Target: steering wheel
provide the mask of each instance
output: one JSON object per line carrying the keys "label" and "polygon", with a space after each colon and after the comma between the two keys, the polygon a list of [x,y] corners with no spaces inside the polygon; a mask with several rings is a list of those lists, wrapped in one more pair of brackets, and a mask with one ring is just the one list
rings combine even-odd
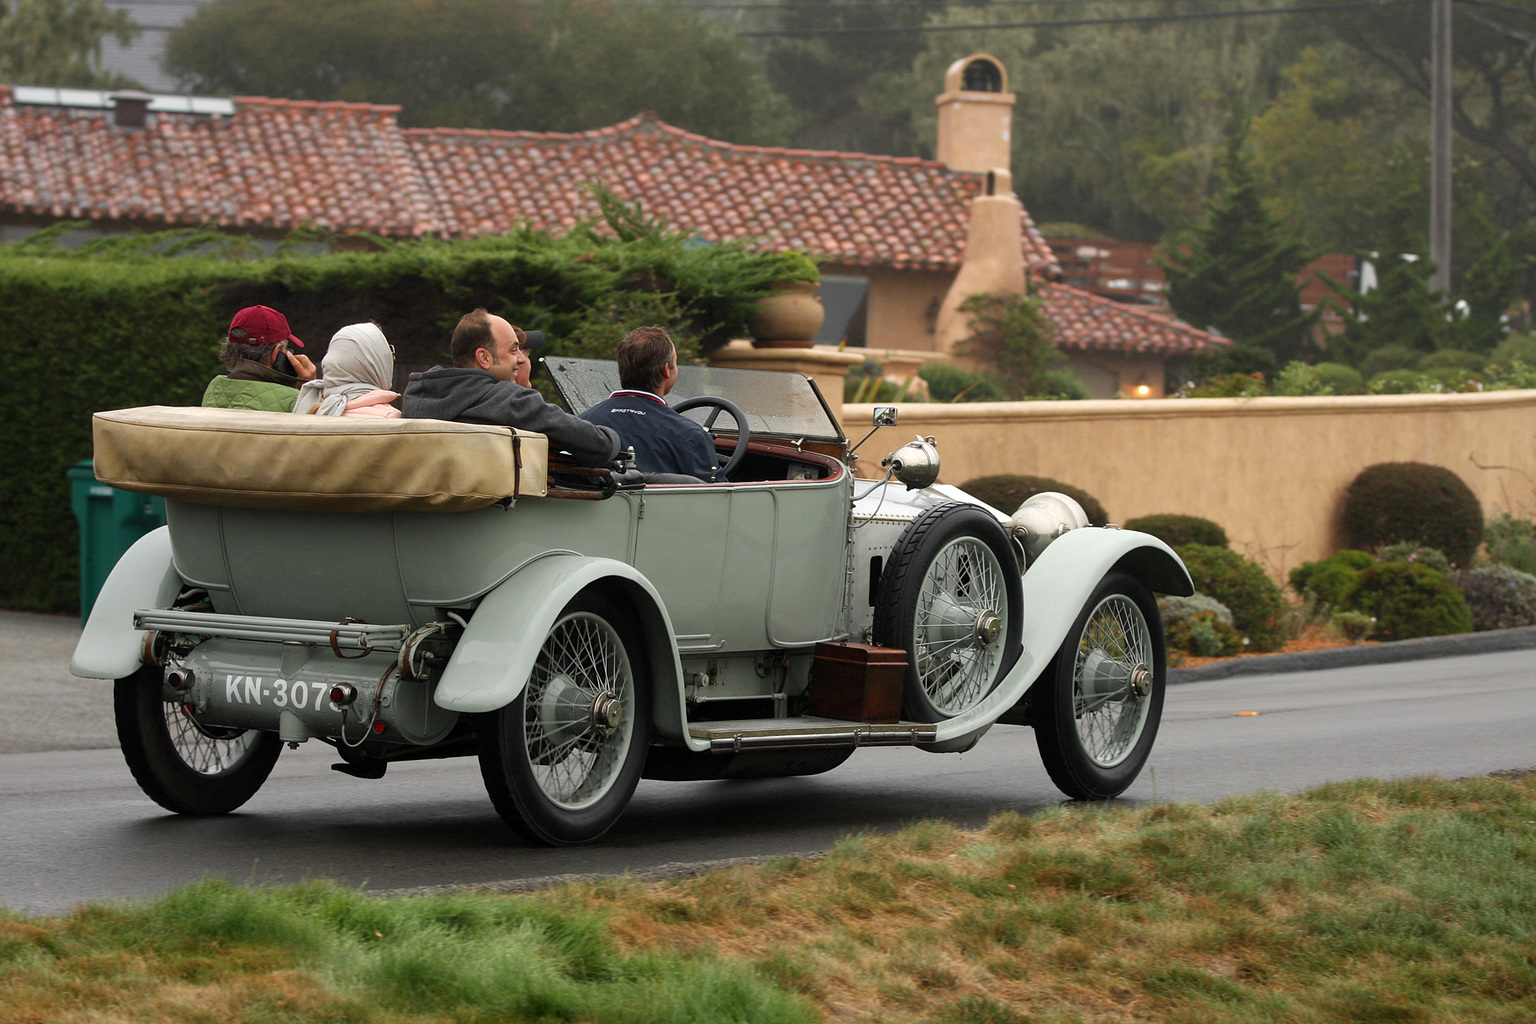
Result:
{"label": "steering wheel", "polygon": [[711,430],[721,410],[728,413],[736,423],[738,436],[735,450],[720,470],[720,475],[728,478],[746,455],[751,437],[751,433],[745,414],[738,405],[726,399],[713,396],[696,396],[677,403],[671,408],[680,413],[699,407],[712,407],[715,411],[706,420],[703,425],[706,430]]}

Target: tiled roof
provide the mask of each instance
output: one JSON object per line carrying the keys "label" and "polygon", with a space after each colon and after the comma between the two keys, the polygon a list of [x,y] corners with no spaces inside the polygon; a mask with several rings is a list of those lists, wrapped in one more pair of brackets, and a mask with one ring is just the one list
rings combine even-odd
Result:
{"label": "tiled roof", "polygon": [[1165,356],[1185,354],[1232,344],[1228,339],[1144,309],[1107,299],[1067,285],[1042,282],[1039,293],[1046,300],[1045,313],[1055,329],[1054,342],[1059,349],[1154,354]]}
{"label": "tiled roof", "polygon": [[[617,195],[709,240],[744,239],[775,249],[802,248],[845,265],[954,270],[963,256],[971,199],[984,188],[983,176],[918,159],[732,145],[688,133],[646,114],[607,128],[574,134],[461,130],[401,130],[393,106],[236,98],[232,117],[152,112],[145,130],[117,128],[110,111],[19,103],[0,85],[0,212],[174,225],[213,223],[235,227],[285,230],[309,222],[339,233],[366,231],[390,236],[498,234],[519,223],[557,231],[597,212],[582,183],[600,178]],[[1032,269],[1055,273],[1055,259],[1025,213],[1026,262]]]}
{"label": "tiled roof", "polygon": [[111,112],[12,103],[10,90],[0,87],[0,210],[63,218],[146,221],[170,225],[219,224],[233,227],[290,229],[308,222],[339,232],[371,231],[400,237],[426,233],[438,228],[435,204],[423,189],[395,120],[399,107],[236,98],[234,117],[151,112],[146,129],[116,128]]}
{"label": "tiled roof", "polygon": [[[736,239],[760,241],[769,249],[804,249],[844,265],[951,270],[958,268],[964,253],[970,202],[985,187],[983,174],[953,171],[936,162],[914,158],[734,145],[683,131],[647,113],[608,128],[573,134],[460,130],[409,130],[405,133],[433,193],[441,198],[450,234],[501,233],[520,221],[541,229],[559,229],[596,214],[596,204],[579,184],[597,179],[625,201],[641,201],[646,211],[713,241]],[[1026,263],[1033,269],[1055,271],[1055,258],[1025,212]]]}

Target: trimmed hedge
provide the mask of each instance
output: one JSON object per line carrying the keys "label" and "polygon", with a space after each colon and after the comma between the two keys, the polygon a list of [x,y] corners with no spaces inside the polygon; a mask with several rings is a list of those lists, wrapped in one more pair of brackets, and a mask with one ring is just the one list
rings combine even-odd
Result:
{"label": "trimmed hedge", "polygon": [[1289,585],[1300,596],[1311,599],[1319,605],[1335,608],[1339,607],[1361,571],[1377,562],[1377,558],[1366,552],[1344,549],[1322,560],[1304,563],[1290,571]]}
{"label": "trimmed hedge", "polygon": [[1268,651],[1277,649],[1287,640],[1282,593],[1261,567],[1227,548],[1196,544],[1191,544],[1177,550],[1192,578],[1196,591],[1218,601],[1230,610],[1236,630],[1248,638],[1250,651]]}
{"label": "trimmed hedge", "polygon": [[960,485],[960,489],[1010,516],[1027,499],[1037,493],[1055,491],[1066,495],[1080,503],[1092,526],[1104,526],[1108,521],[1107,513],[1101,503],[1091,495],[1077,487],[1047,478],[1032,476],[1010,475],[994,475],[974,479]]}
{"label": "trimmed hedge", "polygon": [[1442,573],[1422,564],[1402,562],[1383,562],[1363,570],[1345,598],[1346,608],[1375,617],[1372,639],[1395,640],[1472,632],[1472,620],[1468,605],[1461,591]]}
{"label": "trimmed hedge", "polygon": [[1352,547],[1373,550],[1406,541],[1439,550],[1456,566],[1466,566],[1483,539],[1484,522],[1481,506],[1470,488],[1453,472],[1443,467],[1413,462],[1375,464],[1362,471],[1349,486],[1344,497],[1343,525]]}
{"label": "trimmed hedge", "polygon": [[767,291],[779,257],[732,246],[700,246],[627,208],[614,207],[606,233],[587,225],[558,238],[527,231],[460,241],[347,240],[372,251],[249,259],[242,249],[250,241],[206,232],[179,232],[111,239],[67,253],[51,245],[65,225],[0,249],[0,360],[0,414],[13,436],[8,470],[0,480],[0,500],[11,516],[0,540],[0,608],[50,612],[73,611],[78,605],[78,537],[65,470],[91,454],[90,417],[96,411],[150,404],[197,405],[209,379],[221,371],[216,349],[235,310],[261,303],[282,311],[317,363],[334,331],[349,323],[376,320],[397,350],[396,381],[444,360],[451,328],[462,314],[479,305],[549,336],[543,355],[609,356],[627,328],[650,322],[668,325],[684,359],[742,332],[757,297]]}
{"label": "trimmed hedge", "polygon": [[1125,529],[1148,533],[1174,548],[1194,543],[1226,548],[1230,543],[1224,530],[1218,523],[1197,516],[1178,514],[1156,514],[1131,519],[1123,524]]}

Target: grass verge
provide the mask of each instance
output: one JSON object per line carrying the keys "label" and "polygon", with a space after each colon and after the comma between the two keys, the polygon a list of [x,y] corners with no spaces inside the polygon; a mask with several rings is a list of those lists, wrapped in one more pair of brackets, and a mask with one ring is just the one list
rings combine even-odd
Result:
{"label": "grass verge", "polygon": [[1536,1020],[1536,776],[1516,779],[1369,781],[1321,787],[1298,797],[1267,793],[1218,803],[1104,811],[1068,806],[1030,817],[1002,815],[974,834],[924,822],[891,837],[851,837],[818,860],[788,860],[660,883],[621,878],[519,896],[469,895],[373,899],[323,884],[258,890],[205,881],[143,906],[86,907],[58,919],[0,914],[0,1023],[101,1021],[376,1022],[412,1021],[785,1022],[832,1020],[965,1024],[1092,1021],[1262,1022],[1407,1021],[1523,1022]]}

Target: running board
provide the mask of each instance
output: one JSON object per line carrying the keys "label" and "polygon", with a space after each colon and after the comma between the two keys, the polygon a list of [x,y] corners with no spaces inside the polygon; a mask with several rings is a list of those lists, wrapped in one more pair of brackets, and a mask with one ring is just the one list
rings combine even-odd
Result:
{"label": "running board", "polygon": [[709,741],[711,753],[738,753],[743,751],[806,748],[895,746],[910,746],[934,741],[938,727],[934,724],[911,722],[876,724],[803,716],[778,719],[756,719],[694,723],[688,725],[691,738]]}

